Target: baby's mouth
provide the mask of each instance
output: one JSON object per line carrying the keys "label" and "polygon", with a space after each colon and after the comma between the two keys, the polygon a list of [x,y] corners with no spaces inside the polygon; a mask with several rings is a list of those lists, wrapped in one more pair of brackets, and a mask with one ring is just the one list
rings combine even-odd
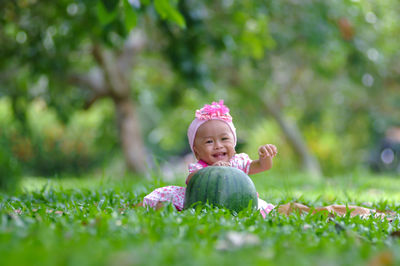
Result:
{"label": "baby's mouth", "polygon": [[225,158],[227,154],[226,152],[221,152],[219,153],[213,154],[213,157],[217,159],[217,160],[221,160]]}

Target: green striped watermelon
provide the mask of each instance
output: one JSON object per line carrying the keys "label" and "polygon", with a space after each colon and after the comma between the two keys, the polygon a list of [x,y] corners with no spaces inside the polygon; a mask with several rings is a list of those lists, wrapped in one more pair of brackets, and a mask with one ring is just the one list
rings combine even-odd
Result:
{"label": "green striped watermelon", "polygon": [[252,207],[257,208],[258,202],[257,193],[254,184],[248,175],[236,168],[221,166],[209,166],[198,171],[190,180],[187,186],[185,196],[184,209],[191,207],[196,203],[200,202],[222,207],[238,212],[248,207],[251,202]]}

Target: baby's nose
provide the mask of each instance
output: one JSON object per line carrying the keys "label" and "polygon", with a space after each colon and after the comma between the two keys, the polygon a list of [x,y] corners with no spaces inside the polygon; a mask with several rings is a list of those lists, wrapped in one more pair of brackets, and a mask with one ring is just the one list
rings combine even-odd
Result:
{"label": "baby's nose", "polygon": [[221,148],[222,147],[222,143],[220,141],[216,141],[215,144],[216,149],[217,148]]}

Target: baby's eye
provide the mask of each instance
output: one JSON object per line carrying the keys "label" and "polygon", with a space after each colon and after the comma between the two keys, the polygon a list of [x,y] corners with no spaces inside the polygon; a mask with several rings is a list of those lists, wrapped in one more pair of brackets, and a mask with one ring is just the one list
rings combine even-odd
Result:
{"label": "baby's eye", "polygon": [[223,141],[228,140],[230,139],[227,137],[223,137],[222,139]]}
{"label": "baby's eye", "polygon": [[212,143],[212,140],[207,140],[206,142],[207,144]]}

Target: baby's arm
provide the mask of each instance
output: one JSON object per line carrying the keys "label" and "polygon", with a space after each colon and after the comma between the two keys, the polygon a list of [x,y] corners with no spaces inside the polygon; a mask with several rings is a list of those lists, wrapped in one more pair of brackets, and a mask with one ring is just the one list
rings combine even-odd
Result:
{"label": "baby's arm", "polygon": [[275,145],[270,144],[266,144],[266,145],[260,147],[258,151],[259,155],[259,159],[251,162],[249,171],[249,175],[258,173],[264,171],[269,170],[272,166],[272,158],[276,156],[277,152],[277,149]]}

